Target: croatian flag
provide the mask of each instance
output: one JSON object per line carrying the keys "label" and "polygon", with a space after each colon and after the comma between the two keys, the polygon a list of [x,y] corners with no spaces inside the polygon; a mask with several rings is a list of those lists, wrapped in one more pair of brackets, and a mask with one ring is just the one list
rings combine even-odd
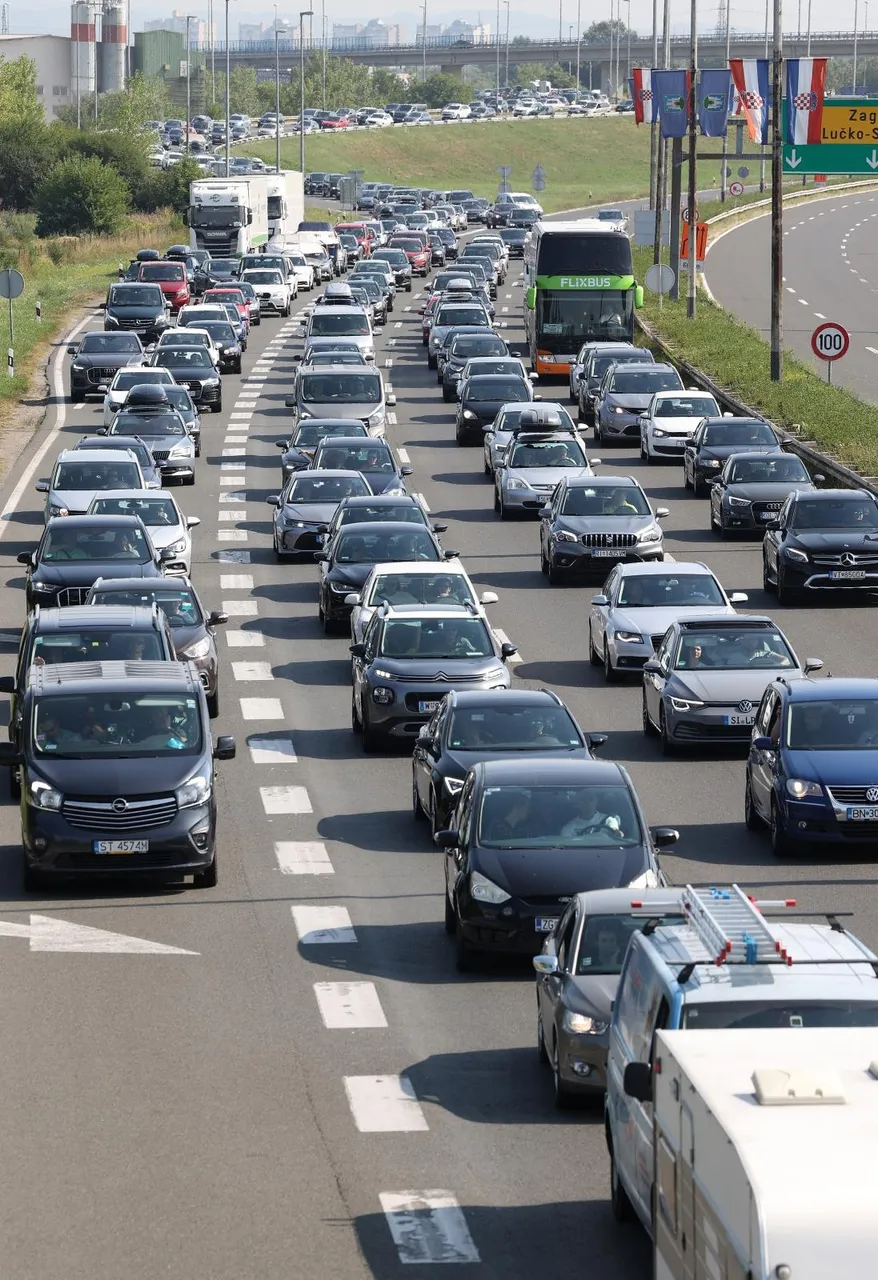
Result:
{"label": "croatian flag", "polygon": [[822,136],[822,116],[825,92],[827,58],[801,58],[786,60],[786,111],[785,142],[792,145],[820,144]]}
{"label": "croatian flag", "polygon": [[632,70],[632,80],[635,120],[638,125],[642,123],[651,123],[655,117],[654,106],[654,97],[652,81],[652,69],[639,67]]}
{"label": "croatian flag", "polygon": [[733,78],[748,124],[749,137],[751,141],[766,144],[769,139],[768,117],[769,95],[769,59],[731,59],[729,63]]}

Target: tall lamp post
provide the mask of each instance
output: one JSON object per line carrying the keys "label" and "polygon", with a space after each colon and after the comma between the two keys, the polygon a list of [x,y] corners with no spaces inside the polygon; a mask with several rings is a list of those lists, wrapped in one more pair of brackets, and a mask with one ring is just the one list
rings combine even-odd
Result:
{"label": "tall lamp post", "polygon": [[229,35],[229,8],[230,0],[225,0],[225,118],[226,126],[225,149],[225,177],[230,177],[230,58]]}
{"label": "tall lamp post", "polygon": [[327,18],[325,10],[325,0],[323,0],[322,9],[322,108],[326,110],[327,84]]}
{"label": "tall lamp post", "polygon": [[215,45],[214,30],[213,7],[213,0],[208,0],[208,34],[209,48],[211,63],[211,88],[213,105],[215,106],[216,102],[215,59]]}
{"label": "tall lamp post", "polygon": [[422,44],[422,81],[425,82],[427,77],[426,71],[427,27],[427,0],[424,0],[423,5]]}
{"label": "tall lamp post", "polygon": [[578,96],[581,86],[580,76],[581,66],[581,41],[582,37],[581,24],[581,0],[577,0],[577,21],[576,28],[577,32],[576,55],[576,88]]}
{"label": "tall lamp post", "polygon": [[500,51],[501,47],[500,26],[500,21],[501,15],[500,10],[501,0],[497,0],[497,18],[495,39],[496,41],[496,93],[499,106],[501,81],[500,64]]}
{"label": "tall lamp post", "polygon": [[854,7],[854,22],[853,45],[853,76],[852,74],[853,82],[852,93],[856,94],[858,64],[858,27],[859,25],[858,0],[855,0]]}
{"label": "tall lamp post", "polygon": [[280,75],[279,52],[279,40],[281,33],[288,35],[287,29],[278,26],[277,15],[277,6],[275,6],[276,15],[275,20],[275,113],[276,170],[279,174],[281,169],[280,156],[281,123],[280,106]]}
{"label": "tall lamp post", "polygon": [[623,96],[627,96],[631,71],[631,0],[623,0],[627,7],[627,12],[626,25],[627,29],[626,36],[626,68],[625,91]]}
{"label": "tall lamp post", "polygon": [[185,152],[188,158],[190,154],[191,102],[191,50],[190,23],[197,20],[196,16],[188,14],[185,16],[186,26],[186,135]]}
{"label": "tall lamp post", "polygon": [[503,0],[506,6],[505,51],[505,63],[504,84],[507,89],[509,85],[509,54],[510,32],[510,6],[511,0]]}
{"label": "tall lamp post", "polygon": [[305,69],[304,46],[304,17],[313,17],[313,9],[299,12],[300,26],[300,115],[299,120],[300,142],[300,169],[303,176],[305,172],[305,119],[304,115],[305,103]]}

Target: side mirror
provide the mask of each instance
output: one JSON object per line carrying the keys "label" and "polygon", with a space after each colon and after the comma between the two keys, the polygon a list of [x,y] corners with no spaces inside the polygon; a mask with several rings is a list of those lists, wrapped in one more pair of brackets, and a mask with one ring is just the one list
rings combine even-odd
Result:
{"label": "side mirror", "polygon": [[378,326],[373,329],[373,333],[375,336],[379,336],[383,334],[383,327]]}
{"label": "side mirror", "polygon": [[194,516],[190,516],[186,518],[186,524],[187,530],[198,526],[201,524],[201,518]]}
{"label": "side mirror", "polygon": [[507,659],[515,655],[518,651],[518,646],[508,642],[503,642],[501,646],[501,654],[504,659]]}
{"label": "side mirror", "polygon": [[4,676],[0,678],[0,693],[5,693],[12,694],[15,690],[15,678],[12,676]]}
{"label": "side mirror", "polygon": [[280,505],[281,494],[274,493],[267,496],[265,500],[266,503],[271,506],[276,506]]}
{"label": "side mirror", "polygon": [[95,434],[104,436],[108,434],[108,430],[104,427],[101,427],[96,430]]}
{"label": "side mirror", "polygon": [[386,396],[385,400],[386,406],[391,408],[396,406],[397,402],[397,398],[395,393],[391,393]]}
{"label": "side mirror", "polygon": [[292,396],[287,396],[284,401],[285,407],[290,408],[296,408],[297,402],[296,397]]}
{"label": "side mirror", "polygon": [[459,556],[459,551],[451,549],[443,550],[443,558],[446,560],[457,559]]}
{"label": "side mirror", "polygon": [[590,457],[588,460],[590,466],[594,467],[601,464],[601,458],[597,457]]}
{"label": "side mirror", "polygon": [[485,605],[497,603],[498,599],[497,593],[490,591],[481,593],[478,601],[483,605]]}
{"label": "side mirror", "polygon": [[314,552],[314,560],[318,562],[325,562],[329,560],[329,556],[327,552],[324,551]]}
{"label": "side mirror", "polygon": [[608,742],[608,735],[599,733],[586,735],[589,747],[592,752],[597,752]]}
{"label": "side mirror", "polygon": [[228,622],[228,614],[220,610],[212,610],[208,617],[208,625],[215,626],[224,624]]}
{"label": "side mirror", "polygon": [[767,530],[775,531],[781,528],[779,520],[769,520],[764,523],[763,528]]}
{"label": "side mirror", "polygon": [[594,596],[593,596],[591,601],[592,605],[599,607],[605,607],[609,605],[609,598],[605,595],[600,593]]}
{"label": "side mirror", "polygon": [[34,562],[34,556],[32,552],[19,552],[16,557],[17,563],[24,565],[32,565]]}
{"label": "side mirror", "polygon": [[676,828],[662,826],[651,829],[651,833],[654,844],[659,848],[667,847],[675,843],[679,840],[680,834]]}
{"label": "side mirror", "polygon": [[109,384],[103,382],[98,384],[96,391],[99,393],[106,395],[109,390]]}
{"label": "side mirror", "polygon": [[40,479],[34,484],[35,491],[42,493],[49,493],[49,481],[46,479]]}
{"label": "side mirror", "polygon": [[106,311],[106,306],[107,306],[106,302],[101,302],[103,303],[98,304],[98,310],[102,311]]}
{"label": "side mirror", "polygon": [[236,738],[232,735],[220,735],[217,739],[213,754],[215,759],[222,760],[230,760],[235,758],[236,754]]}
{"label": "side mirror", "polygon": [[823,669],[824,664],[823,660],[815,658],[806,658],[804,666],[804,671],[807,676],[812,673]]}
{"label": "side mirror", "polygon": [[447,523],[438,523],[431,526],[432,530],[435,534],[441,534],[447,531],[448,527]]}
{"label": "side mirror", "polygon": [[762,751],[775,751],[777,746],[771,737],[763,735],[758,735],[751,740],[751,748]]}
{"label": "side mirror", "polygon": [[729,595],[729,601],[733,604],[746,603],[749,597],[747,593],[739,592],[734,592]]}
{"label": "side mirror", "polygon": [[410,465],[403,465],[400,469],[400,475],[405,477],[413,475],[413,467]]}
{"label": "side mirror", "polygon": [[532,961],[533,967],[536,973],[542,976],[551,976],[559,972],[559,967],[558,957],[552,954],[542,955],[534,956]]}
{"label": "side mirror", "polygon": [[450,849],[456,847],[459,839],[458,832],[453,829],[440,829],[435,836],[435,842],[441,848]]}
{"label": "side mirror", "polygon": [[67,354],[72,356],[77,354],[78,348],[75,344],[67,346]]}
{"label": "side mirror", "polygon": [[537,393],[538,394],[534,394],[533,399],[535,401],[542,401],[543,398],[541,394]]}
{"label": "side mirror", "polygon": [[657,660],[649,658],[642,669],[645,673],[654,674],[659,674],[661,671],[661,665]]}
{"label": "side mirror", "polygon": [[815,482],[821,483],[826,480],[826,476],[822,473],[815,473],[813,478]]}
{"label": "side mirror", "polygon": [[632,1062],[626,1065],[623,1077],[623,1088],[626,1095],[642,1102],[651,1102],[653,1098],[653,1082],[651,1065],[647,1063]]}
{"label": "side mirror", "polygon": [[351,607],[361,604],[361,597],[359,593],[353,592],[345,596],[344,601],[345,604]]}
{"label": "side mirror", "polygon": [[530,372],[527,376],[528,380],[532,382],[537,382],[539,375],[534,372]]}
{"label": "side mirror", "polygon": [[365,643],[359,642],[349,646],[350,653],[355,657],[362,658],[365,656],[366,648]]}
{"label": "side mirror", "polygon": [[670,515],[670,510],[667,508],[661,507],[663,508],[657,508],[655,512],[655,516],[657,520],[664,519]]}
{"label": "side mirror", "polygon": [[282,450],[286,450],[289,446],[289,440],[279,440],[275,442],[275,447]]}
{"label": "side mirror", "polygon": [[171,547],[166,547],[158,550],[158,561],[163,562],[172,560],[175,558],[176,554]]}

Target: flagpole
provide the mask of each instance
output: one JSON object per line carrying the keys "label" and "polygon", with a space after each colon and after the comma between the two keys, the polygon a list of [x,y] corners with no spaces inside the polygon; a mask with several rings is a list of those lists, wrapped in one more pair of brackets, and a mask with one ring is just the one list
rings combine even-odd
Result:
{"label": "flagpole", "polygon": [[783,70],[781,0],[774,0],[773,64],[772,69],[773,101],[772,121],[771,254],[771,296],[770,375],[773,382],[778,383],[782,380],[783,366],[783,256],[782,147],[781,112]]}
{"label": "flagpole", "polygon": [[[765,58],[767,61],[769,54],[769,6],[770,0],[765,0]],[[760,192],[764,194],[765,186],[765,163],[764,146],[761,147],[760,170]]]}
{"label": "flagpole", "polygon": [[[728,140],[728,119],[726,119],[722,141],[721,183],[720,194],[722,204],[726,199]],[[725,65],[728,69],[730,59],[730,10],[727,5],[726,13]]]}
{"label": "flagpole", "polygon": [[[657,134],[655,104],[654,97],[651,101],[652,107],[650,130],[650,176],[649,209],[655,209],[656,205]],[[658,57],[658,0],[653,0],[652,9],[652,68],[657,67]]]}
{"label": "flagpole", "polygon": [[689,118],[688,229],[689,234],[687,316],[691,320],[696,318],[697,306],[696,294],[697,278],[697,167],[696,160],[697,138],[697,121],[696,117],[698,44],[697,25],[697,0],[691,0],[690,25],[690,81],[688,98]]}
{"label": "flagpole", "polygon": [[[658,101],[654,86],[651,81],[653,95],[652,102],[653,120],[652,127],[656,134],[657,142],[655,221],[654,263],[661,265],[667,164],[667,147],[659,124]],[[670,38],[670,0],[664,0],[662,36],[663,48],[663,65],[666,70],[669,66],[670,54],[669,42]]]}

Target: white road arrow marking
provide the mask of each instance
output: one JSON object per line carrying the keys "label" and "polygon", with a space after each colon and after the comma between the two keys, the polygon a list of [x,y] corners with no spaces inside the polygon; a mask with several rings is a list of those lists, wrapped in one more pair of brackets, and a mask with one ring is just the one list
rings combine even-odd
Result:
{"label": "white road arrow marking", "polygon": [[878,168],[878,152],[874,148],[870,157],[866,156],[866,163],[872,170]]}
{"label": "white road arrow marking", "polygon": [[802,158],[798,156],[794,148],[786,159],[786,163],[790,168],[795,169],[801,164]]}
{"label": "white road arrow marking", "polygon": [[52,917],[31,913],[29,926],[0,920],[0,937],[29,938],[31,952],[73,952],[86,953],[195,955],[199,953],[137,937],[120,934]]}

